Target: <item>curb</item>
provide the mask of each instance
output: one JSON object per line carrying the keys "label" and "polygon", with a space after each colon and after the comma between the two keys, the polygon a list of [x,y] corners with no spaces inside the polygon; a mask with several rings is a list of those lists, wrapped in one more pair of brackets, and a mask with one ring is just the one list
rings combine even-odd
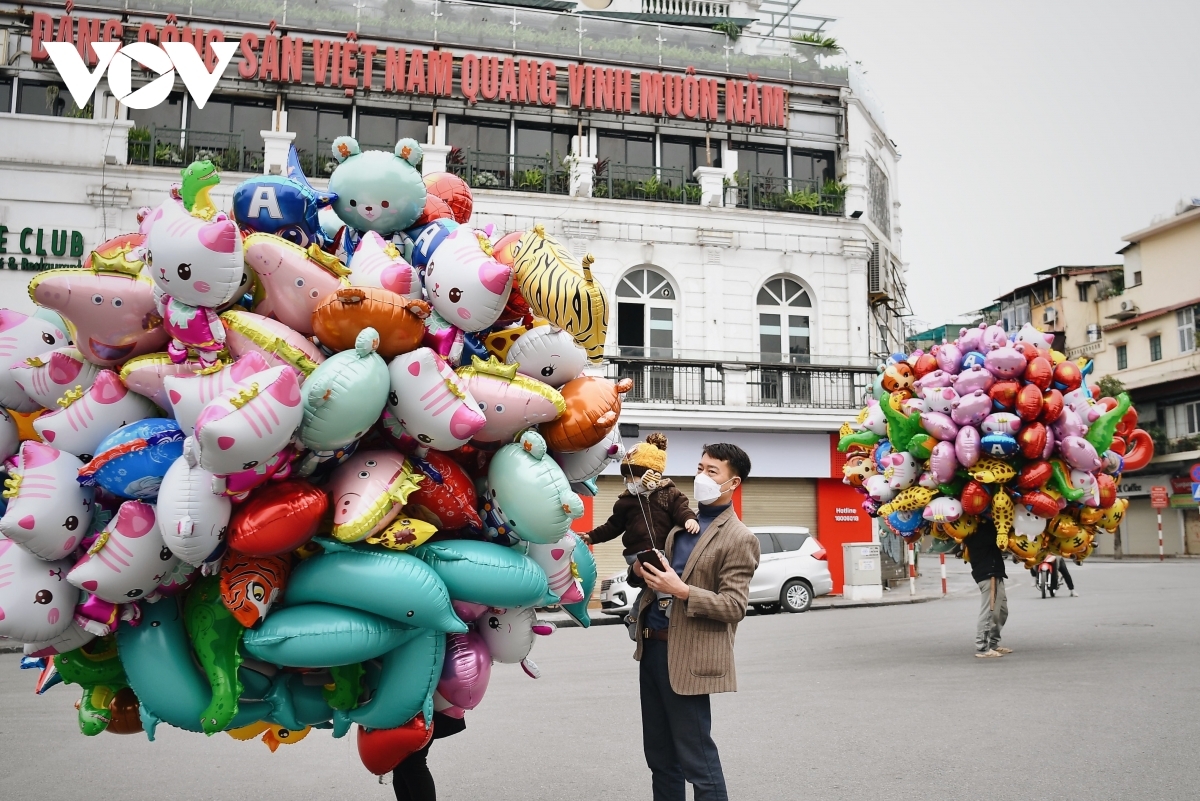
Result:
{"label": "curb", "polygon": [[937,595],[935,596],[916,596],[904,599],[856,602],[841,603],[833,602],[821,605],[812,605],[808,611],[822,611],[836,609],[871,608],[916,604],[940,600],[945,596]]}

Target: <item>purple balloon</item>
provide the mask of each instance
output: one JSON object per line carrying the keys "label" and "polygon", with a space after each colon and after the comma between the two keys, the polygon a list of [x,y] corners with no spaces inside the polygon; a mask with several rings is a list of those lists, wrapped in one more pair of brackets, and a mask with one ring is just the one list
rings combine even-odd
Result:
{"label": "purple balloon", "polygon": [[935,358],[939,368],[945,372],[953,374],[958,373],[962,358],[962,352],[956,344],[952,343],[944,343],[933,347],[931,351]]}
{"label": "purple balloon", "polygon": [[447,635],[446,651],[438,691],[448,703],[464,709],[473,709],[482,700],[490,678],[492,659],[486,644],[481,635],[475,632]]}
{"label": "purple balloon", "polygon": [[931,388],[951,386],[955,380],[954,376],[939,369],[931,372],[914,382],[914,388],[921,392],[925,391]]}
{"label": "purple balloon", "polygon": [[939,412],[928,412],[921,414],[921,423],[924,430],[936,439],[942,441],[953,441],[958,433],[958,425],[946,414]]}
{"label": "purple balloon", "polygon": [[982,366],[976,365],[962,371],[954,382],[954,389],[961,396],[977,391],[987,392],[995,382],[995,377]]}
{"label": "purple balloon", "polygon": [[933,447],[929,463],[931,470],[939,482],[944,483],[952,480],[959,465],[956,453],[956,444],[948,441],[940,441]]}
{"label": "purple balloon", "polygon": [[986,327],[983,323],[976,328],[961,328],[957,344],[962,352],[979,351],[983,349],[983,337]]}
{"label": "purple balloon", "polygon": [[462,621],[468,623],[475,621],[483,615],[488,609],[487,605],[469,602],[455,600],[451,602],[455,612]]}
{"label": "purple balloon", "polygon": [[982,338],[982,344],[984,351],[1004,347],[1009,344],[1007,334],[1001,325],[994,324],[989,326],[984,330]]}
{"label": "purple balloon", "polygon": [[954,447],[956,459],[963,466],[969,468],[976,464],[981,454],[981,437],[977,429],[970,426],[963,426],[959,431],[955,441]]}
{"label": "purple balloon", "polygon": [[1068,407],[1066,407],[1051,427],[1059,441],[1068,437],[1081,437],[1087,432],[1087,427],[1076,412]]}
{"label": "purple balloon", "polygon": [[1028,360],[1021,353],[1011,346],[1004,346],[992,350],[985,355],[985,368],[999,379],[1010,379],[1015,378],[1023,374],[1028,364]]}
{"label": "purple balloon", "polygon": [[1053,453],[1056,445],[1056,435],[1053,427],[1046,427],[1046,443],[1041,458],[1048,460]]}
{"label": "purple balloon", "polygon": [[1102,462],[1093,445],[1084,438],[1076,436],[1068,436],[1058,442],[1058,452],[1072,468],[1089,472],[1093,472],[1099,469]]}
{"label": "purple balloon", "polygon": [[975,390],[974,392],[961,396],[955,404],[952,410],[951,415],[952,421],[960,426],[978,426],[990,413],[992,406],[991,398],[982,390]]}

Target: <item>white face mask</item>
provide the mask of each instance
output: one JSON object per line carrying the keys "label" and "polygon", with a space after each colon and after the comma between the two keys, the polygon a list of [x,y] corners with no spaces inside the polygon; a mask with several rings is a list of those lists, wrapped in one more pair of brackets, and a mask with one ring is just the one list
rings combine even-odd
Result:
{"label": "white face mask", "polygon": [[632,495],[639,495],[644,493],[647,491],[645,485],[640,481],[627,481],[625,483],[626,488]]}
{"label": "white face mask", "polygon": [[697,503],[704,504],[709,504],[718,499],[724,491],[723,485],[734,479],[730,479],[722,484],[718,484],[706,474],[701,473],[696,475],[694,482],[694,489],[693,496]]}

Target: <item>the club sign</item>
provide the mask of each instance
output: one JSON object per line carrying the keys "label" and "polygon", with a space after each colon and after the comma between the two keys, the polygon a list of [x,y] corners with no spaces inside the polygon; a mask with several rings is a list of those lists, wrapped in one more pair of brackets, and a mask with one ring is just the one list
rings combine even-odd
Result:
{"label": "the club sign", "polygon": [[[107,69],[109,89],[118,101],[133,109],[149,109],[163,102],[174,88],[174,77],[177,72],[197,108],[203,108],[239,46],[237,42],[213,42],[209,44],[218,57],[211,72],[194,46],[188,42],[165,42],[159,45],[143,41],[123,45],[119,42],[89,42],[98,60],[94,70],[89,71],[75,44],[64,42],[46,42],[44,46],[77,106],[81,108],[87,105],[99,82]],[[132,70],[134,61],[160,76],[136,91],[132,89]]]}

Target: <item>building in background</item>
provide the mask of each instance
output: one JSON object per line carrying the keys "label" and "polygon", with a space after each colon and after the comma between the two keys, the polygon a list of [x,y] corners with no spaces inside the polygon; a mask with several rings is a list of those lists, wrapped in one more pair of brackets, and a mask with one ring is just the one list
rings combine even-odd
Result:
{"label": "building in background", "polygon": [[[403,136],[424,143],[424,172],[453,171],[474,188],[474,225],[512,232],[541,223],[579,256],[590,252],[612,302],[605,373],[634,381],[621,418],[628,442],[660,429],[670,438],[668,473],[688,489],[702,444],[725,439],[745,447],[755,469],[738,500],[747,523],[807,525],[840,557],[842,541],[872,539],[870,522],[844,492],[829,442],[844,419],[856,412],[883,356],[903,347],[908,311],[901,246],[899,152],[888,134],[880,105],[842,53],[789,38],[819,29],[825,19],[798,15],[789,3],[666,3],[624,0],[497,5],[409,0],[402,16],[385,0],[333,6],[296,6],[230,19],[224,3],[196,0],[173,14],[151,0],[123,0],[121,13],[81,7],[67,15],[60,4],[0,2],[5,51],[0,73],[0,117],[7,145],[0,152],[0,278],[10,303],[23,304],[30,270],[76,263],[98,242],[136,228],[138,207],[159,204],[192,159],[211,158],[223,173],[213,201],[227,208],[234,187],[250,173],[280,173],[290,144],[298,149],[306,173],[319,186],[333,170],[332,139],[349,133],[366,149],[390,149]],[[44,42],[115,41],[189,41],[209,55],[215,41],[239,42],[239,49],[203,109],[186,95],[180,82],[164,104],[143,112],[118,105],[102,80],[89,103],[77,108],[48,60]],[[606,517],[621,482],[605,475],[581,528]],[[622,562],[617,543],[599,553],[602,570]],[[134,89],[151,76],[134,71]]]}
{"label": "building in background", "polygon": [[1028,322],[1054,336],[1053,347],[1072,358],[1097,352],[1103,321],[1099,316],[1099,302],[1123,292],[1123,266],[1118,264],[1098,266],[1061,266],[1039,271],[1037,280],[1017,288],[996,299],[999,306],[999,321],[1008,331],[1016,332]]}

